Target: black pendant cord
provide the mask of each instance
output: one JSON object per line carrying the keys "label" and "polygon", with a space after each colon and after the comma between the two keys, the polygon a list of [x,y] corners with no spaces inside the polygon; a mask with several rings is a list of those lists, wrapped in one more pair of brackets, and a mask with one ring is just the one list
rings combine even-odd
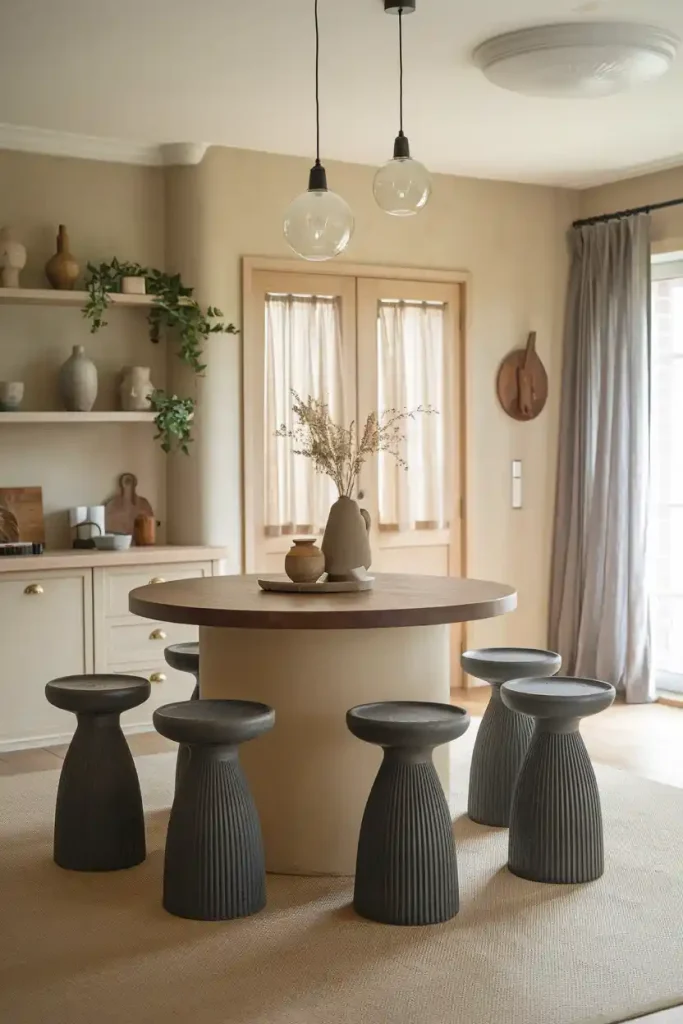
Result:
{"label": "black pendant cord", "polygon": [[403,8],[399,8],[398,15],[399,43],[399,100],[400,126],[399,135],[403,137],[403,48],[402,25]]}
{"label": "black pendant cord", "polygon": [[576,228],[594,225],[637,215],[643,213],[649,213],[658,210],[683,205],[683,197],[680,198],[623,210],[574,221],[571,227]]}
{"label": "black pendant cord", "polygon": [[318,192],[327,190],[327,182],[325,169],[322,165],[320,159],[320,113],[319,90],[319,66],[320,48],[318,10],[318,0],[314,0],[315,46],[315,100],[316,122],[316,157],[314,166],[310,169],[308,190]]}
{"label": "black pendant cord", "polygon": [[318,0],[314,0],[315,41],[315,96],[316,118],[316,166],[320,166],[320,114],[319,91],[319,32],[318,9]]}

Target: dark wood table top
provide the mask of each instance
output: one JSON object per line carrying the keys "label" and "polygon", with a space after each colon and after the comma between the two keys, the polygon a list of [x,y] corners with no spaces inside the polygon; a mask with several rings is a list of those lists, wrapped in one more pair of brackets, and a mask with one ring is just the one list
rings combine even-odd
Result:
{"label": "dark wood table top", "polygon": [[377,573],[373,590],[358,593],[312,594],[268,593],[259,588],[256,575],[215,576],[150,585],[133,590],[129,597],[129,607],[133,613],[152,619],[205,626],[266,629],[357,629],[446,624],[488,618],[515,610],[517,599],[515,588],[499,583],[469,579]]}

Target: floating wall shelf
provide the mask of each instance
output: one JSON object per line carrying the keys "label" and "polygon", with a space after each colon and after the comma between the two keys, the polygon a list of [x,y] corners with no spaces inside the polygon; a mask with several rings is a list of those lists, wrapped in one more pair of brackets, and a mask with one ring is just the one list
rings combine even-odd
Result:
{"label": "floating wall shelf", "polygon": [[119,411],[67,412],[63,411],[18,411],[14,412],[0,412],[0,424],[65,424],[88,423],[153,423],[156,413],[149,411],[131,412]]}
{"label": "floating wall shelf", "polygon": [[[64,291],[49,289],[10,288],[0,288],[0,304],[60,306],[76,306],[83,307],[88,299],[88,293],[84,291]],[[111,293],[109,297],[111,307],[126,307],[149,308],[155,301],[154,296],[146,295],[132,295],[116,293]]]}

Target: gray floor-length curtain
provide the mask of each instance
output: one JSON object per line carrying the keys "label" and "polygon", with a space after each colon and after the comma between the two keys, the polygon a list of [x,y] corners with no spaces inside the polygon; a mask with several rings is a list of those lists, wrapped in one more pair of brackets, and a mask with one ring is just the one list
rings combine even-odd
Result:
{"label": "gray floor-length curtain", "polygon": [[572,256],[565,335],[549,626],[550,646],[563,655],[563,673],[608,680],[624,693],[628,702],[644,702],[654,698],[647,574],[647,544],[649,489],[650,352],[650,218],[645,214],[571,230]]}

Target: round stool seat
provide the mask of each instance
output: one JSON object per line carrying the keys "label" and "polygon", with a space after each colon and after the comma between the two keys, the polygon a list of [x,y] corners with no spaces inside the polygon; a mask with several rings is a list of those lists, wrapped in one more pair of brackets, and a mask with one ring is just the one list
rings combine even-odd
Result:
{"label": "round stool seat", "polygon": [[386,747],[399,748],[410,747],[431,748],[448,742],[462,735],[468,728],[470,719],[467,710],[446,704],[406,701],[398,701],[359,705],[349,710],[346,715],[347,725],[352,734],[362,740]]}
{"label": "round stool seat", "polygon": [[576,884],[596,880],[604,871],[604,843],[599,791],[590,759],[579,730],[580,719],[606,709],[615,699],[615,689],[611,684],[597,680],[568,677],[514,679],[501,685],[501,697],[506,707],[534,718],[535,724],[530,744],[516,782],[510,816],[508,867],[516,875],[537,882]]}
{"label": "round stool seat", "polygon": [[107,871],[131,867],[142,862],[146,854],[144,816],[139,782],[134,762],[120,725],[120,713],[143,703],[150,695],[150,683],[142,677],[111,674],[64,676],[47,683],[45,688],[46,698],[52,705],[77,714],[77,727],[63,762],[57,794],[54,833],[54,860],[62,868],[81,871]]}
{"label": "round stool seat", "polygon": [[461,664],[467,674],[491,683],[501,683],[514,678],[521,678],[529,676],[551,676],[561,668],[561,656],[551,651],[525,648],[501,647],[466,651],[461,656]]}
{"label": "round stool seat", "polygon": [[172,644],[165,648],[164,653],[165,659],[169,666],[175,670],[182,671],[197,675],[199,671],[199,642],[186,642],[184,643]]}
{"label": "round stool seat", "polygon": [[169,820],[165,854],[163,904],[171,914],[196,920],[224,920],[256,913],[266,904],[265,865],[261,830],[257,810],[239,761],[238,745],[259,736],[274,726],[275,710],[262,703],[237,700],[205,700],[201,699],[163,706],[155,711],[153,717],[155,727],[161,734],[186,746],[189,758],[180,778]]}
{"label": "round stool seat", "polygon": [[410,701],[397,701],[359,705],[349,710],[346,717],[348,729],[358,738],[384,747],[384,757],[367,802],[360,829],[354,887],[354,908],[361,916],[383,923],[401,925],[433,924],[451,919],[459,909],[457,861],[449,806],[432,760],[433,748],[461,736],[469,726],[469,715],[464,709],[445,704]]}
{"label": "round stool seat", "polygon": [[615,698],[615,688],[609,683],[593,679],[561,678],[522,678],[505,682],[501,689],[501,697],[506,706],[515,711],[540,719],[573,719],[585,717],[598,713],[611,705]]}
{"label": "round stool seat", "polygon": [[192,744],[234,746],[254,738],[274,727],[275,711],[263,703],[234,700],[198,700],[165,705],[153,712],[154,726],[160,734],[179,743]]}
{"label": "round stool seat", "polygon": [[47,683],[45,689],[46,697],[49,703],[61,709],[77,713],[120,713],[144,703],[150,695],[151,687],[149,681],[142,677],[112,674],[99,674],[95,675],[74,675],[58,678]]}
{"label": "round stool seat", "polygon": [[508,827],[515,783],[531,739],[533,724],[528,716],[511,711],[501,700],[501,686],[508,680],[524,677],[548,677],[560,670],[562,657],[553,651],[511,647],[501,647],[466,651],[461,656],[461,665],[468,674],[486,681],[491,685],[491,692],[475,742],[471,763],[468,796],[468,817],[477,823],[497,827]]}

